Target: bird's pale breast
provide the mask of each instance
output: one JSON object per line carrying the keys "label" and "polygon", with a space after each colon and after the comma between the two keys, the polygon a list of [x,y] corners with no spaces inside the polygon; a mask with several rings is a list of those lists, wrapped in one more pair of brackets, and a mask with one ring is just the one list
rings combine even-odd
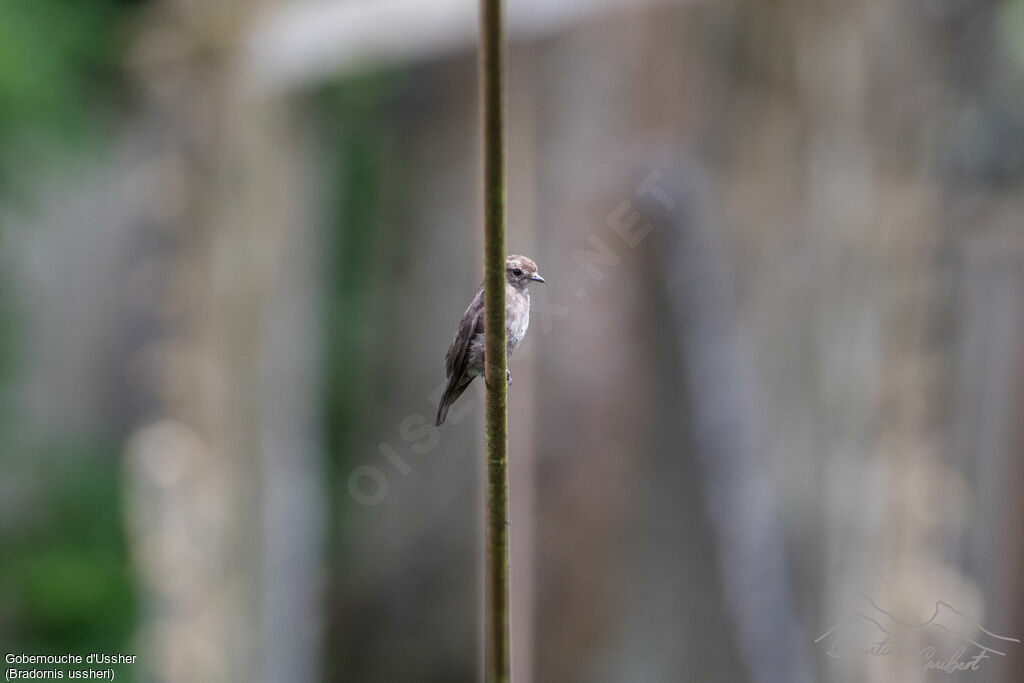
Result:
{"label": "bird's pale breast", "polygon": [[[521,344],[526,334],[529,323],[530,298],[528,292],[520,292],[507,285],[506,290],[506,343],[507,355],[511,355]],[[477,333],[470,338],[468,349],[466,371],[470,377],[484,374],[484,358],[485,340],[483,334]]]}
{"label": "bird's pale breast", "polygon": [[506,332],[507,354],[511,355],[521,344],[526,334],[529,322],[530,297],[527,291],[518,291],[514,288],[506,285]]}

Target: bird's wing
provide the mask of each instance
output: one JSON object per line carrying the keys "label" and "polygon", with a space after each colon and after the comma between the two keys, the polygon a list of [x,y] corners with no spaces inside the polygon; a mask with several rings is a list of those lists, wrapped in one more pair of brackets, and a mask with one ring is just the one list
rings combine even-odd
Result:
{"label": "bird's wing", "polygon": [[471,303],[465,312],[455,336],[446,356],[446,371],[449,378],[459,378],[466,372],[467,360],[470,343],[474,335],[483,333],[484,316],[483,291],[482,284]]}

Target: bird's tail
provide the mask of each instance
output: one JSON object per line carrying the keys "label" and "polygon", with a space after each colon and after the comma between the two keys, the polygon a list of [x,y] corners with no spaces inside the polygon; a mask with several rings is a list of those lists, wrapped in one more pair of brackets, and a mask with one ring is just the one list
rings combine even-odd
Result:
{"label": "bird's tail", "polygon": [[436,418],[435,426],[440,427],[444,422],[446,418],[449,406],[448,398],[449,394],[447,387],[441,398]]}
{"label": "bird's tail", "polygon": [[445,421],[450,405],[458,399],[468,386],[468,382],[462,383],[454,380],[450,380],[442,395],[439,405],[436,419],[435,426],[440,427]]}

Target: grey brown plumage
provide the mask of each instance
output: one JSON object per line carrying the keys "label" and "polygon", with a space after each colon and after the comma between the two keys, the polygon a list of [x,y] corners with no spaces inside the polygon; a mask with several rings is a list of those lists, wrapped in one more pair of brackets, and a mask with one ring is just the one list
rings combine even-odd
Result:
{"label": "grey brown plumage", "polygon": [[[460,397],[475,377],[484,374],[484,317],[483,286],[481,285],[463,316],[445,358],[445,365],[448,381],[438,408],[436,425],[440,426],[445,421],[449,407]],[[538,273],[536,263],[526,257],[514,255],[506,259],[506,351],[509,356],[520,346],[528,327],[530,301],[528,287],[531,282],[545,282]]]}

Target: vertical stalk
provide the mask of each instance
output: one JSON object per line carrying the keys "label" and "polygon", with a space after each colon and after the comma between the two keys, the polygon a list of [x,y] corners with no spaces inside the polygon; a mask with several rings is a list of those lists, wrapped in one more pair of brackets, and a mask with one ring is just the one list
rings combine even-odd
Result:
{"label": "vertical stalk", "polygon": [[481,0],[480,88],[482,103],[484,165],[484,208],[485,346],[487,483],[486,600],[486,678],[489,683],[507,683],[510,679],[509,598],[508,569],[508,502],[506,380],[505,274],[504,86],[502,0]]}

